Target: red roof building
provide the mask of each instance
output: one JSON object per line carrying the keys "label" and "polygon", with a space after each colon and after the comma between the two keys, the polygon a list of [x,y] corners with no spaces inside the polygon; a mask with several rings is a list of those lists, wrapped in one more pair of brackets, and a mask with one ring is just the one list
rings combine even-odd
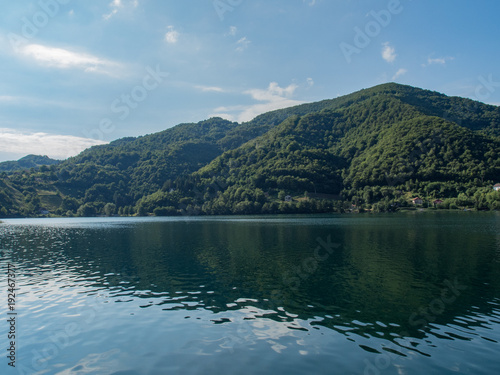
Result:
{"label": "red roof building", "polygon": [[412,203],[415,205],[420,205],[424,202],[423,201],[421,198],[417,197],[412,199]]}

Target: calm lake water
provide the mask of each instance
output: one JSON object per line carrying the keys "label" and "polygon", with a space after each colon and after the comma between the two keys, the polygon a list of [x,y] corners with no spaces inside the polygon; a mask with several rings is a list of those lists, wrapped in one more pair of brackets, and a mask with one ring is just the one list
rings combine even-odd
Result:
{"label": "calm lake water", "polygon": [[[0,281],[3,291],[0,298],[0,374],[274,374],[499,374],[500,366],[500,212],[414,213],[385,215],[300,216],[173,218],[116,218],[5,220],[0,226]],[[16,369],[8,367],[7,264],[13,265],[16,276]]]}

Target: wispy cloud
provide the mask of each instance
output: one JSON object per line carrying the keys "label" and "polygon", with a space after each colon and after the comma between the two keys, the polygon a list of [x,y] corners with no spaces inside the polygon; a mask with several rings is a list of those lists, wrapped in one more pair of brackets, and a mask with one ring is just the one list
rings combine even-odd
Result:
{"label": "wispy cloud", "polygon": [[29,154],[46,155],[52,158],[59,159],[63,159],[76,155],[85,149],[96,145],[108,143],[103,141],[67,135],[58,135],[41,132],[22,132],[14,129],[6,128],[0,128],[0,152],[16,154]]}
{"label": "wispy cloud", "polygon": [[79,100],[75,101],[64,99],[60,100],[52,99],[47,95],[42,94],[38,96],[24,96],[2,95],[0,97],[0,106],[4,105],[13,106],[18,106],[27,109],[30,107],[41,107],[45,109],[55,110],[62,109],[73,109],[82,111],[91,111],[100,110],[101,108],[85,104]]}
{"label": "wispy cloud", "polygon": [[104,20],[108,20],[118,13],[121,10],[127,7],[130,8],[136,8],[139,4],[138,0],[133,0],[126,2],[123,1],[125,0],[114,0],[108,5],[111,9],[109,13],[103,15]]}
{"label": "wispy cloud", "polygon": [[395,48],[391,46],[389,42],[384,42],[386,43],[383,43],[382,53],[382,57],[386,62],[391,63],[395,61],[396,57]]}
{"label": "wispy cloud", "polygon": [[175,44],[178,42],[179,36],[179,32],[176,31],[174,27],[175,26],[168,26],[168,30],[166,34],[165,35],[165,41],[169,44]]}
{"label": "wispy cloud", "polygon": [[268,87],[268,88],[264,90],[260,89],[253,89],[245,91],[246,94],[250,94],[253,99],[260,101],[274,101],[283,99],[283,97],[290,97],[295,91],[299,87],[295,84],[291,84],[284,88],[280,87],[277,82],[271,82]]}
{"label": "wispy cloud", "polygon": [[401,68],[395,73],[395,74],[392,78],[392,80],[395,80],[401,76],[402,76],[407,73],[407,69]]}
{"label": "wispy cloud", "polygon": [[251,42],[245,36],[237,41],[237,44],[236,51],[241,52],[242,52],[248,48],[248,47]]}
{"label": "wispy cloud", "polygon": [[5,95],[1,95],[0,98],[0,103],[3,102],[10,102],[17,101],[17,97],[13,96]]}
{"label": "wispy cloud", "polygon": [[113,0],[110,4],[109,6],[112,8],[110,12],[110,13],[103,15],[103,18],[106,20],[110,19],[111,17],[115,15],[122,6],[122,4],[121,0]]}
{"label": "wispy cloud", "polygon": [[238,30],[236,26],[230,26],[230,27],[229,31],[227,35],[231,36],[235,36],[236,35]]}
{"label": "wispy cloud", "polygon": [[422,67],[426,67],[432,65],[446,65],[447,62],[450,61],[454,60],[454,57],[446,57],[430,58],[430,56],[427,60],[427,63],[422,64]]}
{"label": "wispy cloud", "polygon": [[244,91],[243,94],[251,96],[254,100],[259,102],[259,103],[247,106],[243,105],[227,107],[222,107],[216,108],[211,116],[217,116],[225,118],[232,121],[244,122],[249,121],[261,114],[270,111],[301,104],[304,102],[302,102],[291,98],[298,86],[294,84],[290,84],[289,86],[282,88],[275,82],[271,82],[267,88],[268,89],[253,89]]}
{"label": "wispy cloud", "polygon": [[75,52],[60,48],[50,47],[38,44],[29,44],[19,48],[19,53],[34,60],[39,64],[54,68],[65,69],[73,68],[82,69],[87,72],[92,72],[103,73],[112,75],[114,69],[116,69],[120,64],[88,54]]}
{"label": "wispy cloud", "polygon": [[215,86],[210,86],[196,85],[195,88],[203,92],[225,92],[225,90],[223,88]]}

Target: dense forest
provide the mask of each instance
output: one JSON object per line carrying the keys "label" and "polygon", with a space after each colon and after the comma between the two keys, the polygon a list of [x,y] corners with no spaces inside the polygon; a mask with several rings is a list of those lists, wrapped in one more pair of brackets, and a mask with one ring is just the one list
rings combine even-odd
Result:
{"label": "dense forest", "polygon": [[0,162],[0,172],[11,172],[23,170],[33,168],[37,168],[41,166],[46,166],[58,164],[61,161],[52,159],[46,156],[28,155],[16,161],[10,161]]}
{"label": "dense forest", "polygon": [[265,113],[246,123],[240,124],[217,118],[196,123],[182,124],[158,133],[136,138],[123,138],[105,145],[90,148],[75,157],[48,165],[19,166],[10,162],[0,169],[0,217],[128,215],[158,215],[249,214],[338,212],[353,211],[394,211],[415,206],[411,198],[420,197],[416,205],[438,209],[500,209],[500,191],[493,191],[493,185],[500,182],[500,107],[398,84],[389,83],[341,97]]}

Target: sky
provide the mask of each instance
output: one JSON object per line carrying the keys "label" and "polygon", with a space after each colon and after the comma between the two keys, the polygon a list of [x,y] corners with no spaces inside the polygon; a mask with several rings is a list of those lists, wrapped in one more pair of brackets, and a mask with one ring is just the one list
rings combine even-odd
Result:
{"label": "sky", "polygon": [[217,116],[239,122],[249,121],[260,113],[303,103],[329,99],[388,82],[397,82],[496,105],[500,105],[500,22],[500,2],[496,0],[278,0],[58,0],[14,1],[0,0],[2,5],[0,20],[0,161],[15,160],[28,154],[46,155],[58,159],[70,157],[93,145],[103,144],[122,137],[146,135],[167,129],[180,123],[195,122]]}

